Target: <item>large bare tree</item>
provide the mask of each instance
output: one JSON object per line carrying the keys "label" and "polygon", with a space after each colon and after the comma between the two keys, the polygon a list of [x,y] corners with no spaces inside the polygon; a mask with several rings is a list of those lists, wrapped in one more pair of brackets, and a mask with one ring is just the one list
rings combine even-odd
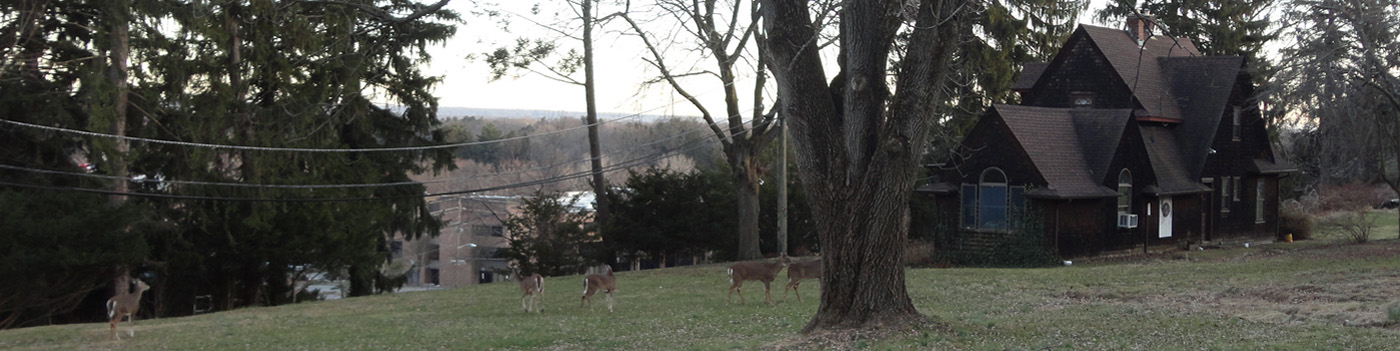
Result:
{"label": "large bare tree", "polygon": [[1286,81],[1286,99],[1299,111],[1297,115],[1315,123],[1321,149],[1317,152],[1325,181],[1340,161],[1363,160],[1395,193],[1400,194],[1400,130],[1400,40],[1396,40],[1400,33],[1400,0],[1295,0],[1289,3],[1286,17],[1293,29],[1288,35],[1296,42],[1283,51],[1285,69],[1281,75]]}
{"label": "large bare tree", "polygon": [[[674,20],[688,38],[658,43],[652,33],[635,19],[630,7],[623,16],[648,50],[650,57],[647,61],[660,73],[659,81],[664,81],[698,110],[720,144],[730,169],[730,178],[736,189],[738,260],[762,259],[759,238],[760,203],[759,196],[762,169],[758,155],[778,135],[773,114],[764,114],[764,88],[766,81],[762,54],[756,55],[751,44],[757,40],[757,3],[736,0],[717,5],[717,1],[662,0],[655,2],[653,9],[661,20]],[[689,39],[700,55],[713,61],[713,65],[688,65],[695,69],[678,73],[668,61],[662,46]],[[698,83],[682,83],[685,77],[706,76],[717,78],[710,83],[723,91],[723,125],[688,87],[694,88]],[[738,84],[744,71],[753,74],[751,119],[745,124]]]}
{"label": "large bare tree", "polygon": [[[928,141],[937,103],[945,96],[940,90],[950,71],[948,64],[960,39],[961,13],[969,0],[846,1],[839,11],[838,53],[839,74],[829,81],[817,48],[820,38],[806,0],[764,0],[760,6],[766,41],[764,45],[777,86],[780,113],[790,123],[800,176],[808,195],[823,250],[824,277],[820,307],[803,332],[859,328],[892,327],[924,319],[914,307],[906,292],[903,258],[908,229],[907,212],[921,153]],[[908,46],[901,52],[895,49],[895,37],[908,34]],[[891,74],[891,62],[897,64],[897,73]]]}

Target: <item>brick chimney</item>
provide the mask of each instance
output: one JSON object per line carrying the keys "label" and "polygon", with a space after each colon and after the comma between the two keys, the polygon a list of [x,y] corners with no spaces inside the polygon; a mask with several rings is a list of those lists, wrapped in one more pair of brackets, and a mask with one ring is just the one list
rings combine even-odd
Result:
{"label": "brick chimney", "polygon": [[1145,10],[1141,11],[1128,15],[1126,23],[1129,35],[1135,39],[1140,46],[1153,36],[1154,26],[1157,19]]}

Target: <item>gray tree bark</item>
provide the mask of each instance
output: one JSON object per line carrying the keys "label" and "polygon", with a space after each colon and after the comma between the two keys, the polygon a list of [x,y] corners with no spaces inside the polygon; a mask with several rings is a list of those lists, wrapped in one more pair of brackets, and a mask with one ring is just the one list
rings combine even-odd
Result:
{"label": "gray tree bark", "polygon": [[[824,274],[820,307],[803,332],[856,328],[885,328],[924,320],[908,297],[904,277],[903,250],[909,228],[905,217],[923,147],[927,142],[941,88],[950,71],[947,67],[959,37],[958,15],[966,0],[923,0],[915,10],[902,1],[855,1],[846,3],[840,14],[839,63],[842,70],[829,85],[815,47],[818,38],[810,20],[806,0],[769,0],[762,3],[767,49],[777,86],[780,112],[789,119],[798,168],[811,204],[823,253]],[[895,94],[888,88],[889,65],[897,32],[909,31],[909,41],[893,83]]]}

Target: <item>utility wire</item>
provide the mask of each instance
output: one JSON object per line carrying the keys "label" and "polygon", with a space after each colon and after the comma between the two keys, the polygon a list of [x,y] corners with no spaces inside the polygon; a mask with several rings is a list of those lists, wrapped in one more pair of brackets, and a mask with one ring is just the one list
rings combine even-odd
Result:
{"label": "utility wire", "polygon": [[[346,188],[385,187],[441,183],[525,173],[561,167],[578,163],[588,162],[592,158],[584,158],[531,168],[508,172],[472,175],[468,176],[417,181],[380,183],[342,184],[307,185],[285,184],[258,184],[231,182],[216,182],[165,180],[157,181],[161,183],[195,185],[290,189],[323,189]],[[6,169],[45,174],[54,174],[112,180],[126,180],[137,181],[132,178],[76,172],[38,169],[12,165],[0,164],[0,169]],[[689,128],[688,131],[634,146],[627,149],[609,152],[603,156],[619,155],[700,132],[708,132],[708,127]],[[681,145],[686,146],[696,142],[692,141]],[[686,148],[685,152],[695,148]]]}
{"label": "utility wire", "polygon": [[[398,147],[337,149],[317,148],[297,148],[248,146],[189,142],[117,135],[42,125],[0,118],[0,123],[45,130],[89,136],[161,144],[219,149],[263,151],[312,152],[327,153],[420,151],[438,149],[445,149],[505,142],[560,133],[590,127],[596,124],[587,124],[543,133],[485,141],[479,141],[439,145]],[[666,105],[657,107],[633,114],[595,123],[616,122],[639,117],[647,113],[671,107],[681,102],[677,101]]]}
{"label": "utility wire", "polygon": [[[588,177],[592,175],[594,171],[579,172],[543,179],[482,188],[423,194],[399,195],[372,197],[334,198],[302,198],[282,199],[222,197],[124,192],[78,187],[25,184],[0,181],[0,185],[58,191],[72,191],[111,195],[120,195],[136,197],[188,200],[267,202],[338,202],[394,200],[475,193],[493,191],[540,185]],[[711,139],[704,139],[706,143],[685,149],[665,152],[612,165],[604,168],[603,172],[611,172],[662,159],[678,153],[708,145]]]}

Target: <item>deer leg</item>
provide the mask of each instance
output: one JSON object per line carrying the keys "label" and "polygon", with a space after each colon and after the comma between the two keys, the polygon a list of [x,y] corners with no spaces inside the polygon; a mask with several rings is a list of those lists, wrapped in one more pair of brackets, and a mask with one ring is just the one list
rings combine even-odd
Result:
{"label": "deer leg", "polygon": [[584,286],[585,288],[582,294],[582,295],[580,303],[580,307],[583,307],[585,303],[592,293],[591,289],[589,289],[589,283],[587,279],[585,279],[585,283]]}
{"label": "deer leg", "polygon": [[741,305],[745,304],[745,300],[742,294],[742,281],[739,281],[732,285],[730,291],[731,295],[731,303],[732,301],[732,295],[737,292],[741,299]]}
{"label": "deer leg", "polygon": [[613,300],[612,291],[608,290],[605,294],[608,310],[611,314],[613,311]]}
{"label": "deer leg", "polygon": [[528,294],[523,294],[521,298],[522,308],[524,310],[528,312],[530,310],[527,304],[526,299],[530,295]]}
{"label": "deer leg", "polygon": [[133,313],[128,315],[129,326],[128,333],[129,333],[129,337],[134,337],[134,332],[135,314]]}
{"label": "deer leg", "polygon": [[109,320],[110,329],[114,340],[120,340],[116,330],[116,327],[119,322],[121,317],[119,315]]}
{"label": "deer leg", "polygon": [[792,286],[793,291],[797,297],[798,301],[801,302],[800,292],[798,289],[800,285],[801,281],[799,280],[800,281],[795,281],[790,283]]}
{"label": "deer leg", "polygon": [[765,289],[765,302],[771,304],[771,295],[770,291],[771,291],[770,281],[764,281]]}

